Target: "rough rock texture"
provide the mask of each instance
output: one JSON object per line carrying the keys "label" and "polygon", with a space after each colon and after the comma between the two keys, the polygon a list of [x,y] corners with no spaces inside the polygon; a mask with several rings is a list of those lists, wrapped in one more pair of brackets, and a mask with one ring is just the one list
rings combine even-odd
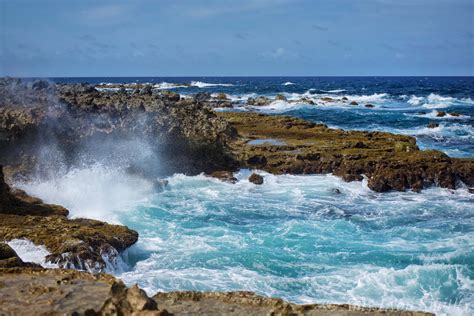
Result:
{"label": "rough rock texture", "polygon": [[[160,170],[194,173],[216,170],[216,166],[233,164],[231,158],[224,152],[226,140],[236,133],[226,121],[216,116],[210,107],[195,99],[181,99],[178,93],[162,91],[155,92],[145,87],[137,92],[119,91],[99,91],[93,86],[81,84],[57,85],[47,83],[27,83],[13,79],[0,79],[0,164],[7,165],[8,177],[19,173],[24,175],[36,167],[36,171],[44,171],[45,167],[40,163],[47,163],[51,160],[39,161],[39,149],[46,144],[58,152],[53,159],[63,158],[61,163],[74,164],[79,152],[93,139],[96,143],[106,140],[117,140],[138,139],[149,144],[152,149],[161,158],[152,160],[156,165],[159,160]],[[152,166],[151,170],[159,169]]]}
{"label": "rough rock texture", "polygon": [[[228,120],[238,133],[238,137],[228,144],[237,160],[241,162],[242,167],[257,168],[276,174],[308,174],[333,173],[347,181],[362,180],[362,175],[368,176],[368,185],[372,190],[380,192],[392,190],[402,191],[409,189],[419,192],[422,188],[432,185],[454,189],[459,179],[469,186],[474,186],[474,159],[451,158],[441,152],[433,150],[422,151],[418,149],[415,138],[411,137],[381,132],[346,131],[328,128],[322,124],[316,124],[299,119],[283,116],[270,116],[252,113],[233,113],[225,112],[218,115]],[[284,145],[265,143],[259,145],[251,145],[247,143],[254,139],[275,139]]]}
{"label": "rough rock texture", "polygon": [[119,252],[124,250],[136,242],[138,238],[138,234],[124,226],[113,225],[91,219],[75,219],[71,220],[67,218],[68,211],[60,206],[45,204],[39,199],[31,197],[22,191],[19,193],[11,190],[5,182],[0,167],[0,240],[6,241],[14,239],[27,239],[38,245],[44,245],[50,253],[46,261],[57,264],[61,267],[74,268],[95,271],[102,271],[107,267],[103,257],[108,257],[113,261]]}
{"label": "rough rock texture", "polygon": [[[54,140],[54,147],[62,158],[61,163],[74,166],[83,148],[92,140],[99,145],[91,151],[104,151],[113,157],[116,147],[112,146],[109,150],[102,150],[102,144],[108,141],[121,141],[128,139],[139,139],[149,144],[152,151],[158,156],[148,161],[138,161],[133,155],[135,151],[129,151],[125,154],[130,156],[128,170],[156,179],[164,174],[177,172],[189,174],[205,173],[210,174],[216,171],[233,171],[241,167],[259,168],[276,174],[285,173],[301,174],[320,173],[333,173],[348,181],[361,180],[363,174],[368,175],[368,186],[375,191],[402,190],[410,189],[418,191],[427,186],[436,185],[447,188],[456,188],[459,180],[474,187],[474,160],[450,158],[439,151],[422,151],[417,148],[415,138],[379,132],[363,132],[338,130],[297,119],[281,116],[266,116],[253,113],[215,113],[211,109],[219,100],[206,93],[184,98],[175,93],[155,89],[147,85],[137,85],[133,90],[125,85],[115,87],[113,91],[99,91],[93,86],[81,84],[53,85],[42,81],[27,83],[12,79],[2,79],[0,83],[0,163],[4,163],[8,178],[27,176],[30,171],[45,172],[48,163],[54,168],[58,164],[53,160],[39,158],[38,148],[47,140]],[[265,144],[256,146],[247,144],[250,139],[273,138],[284,141],[286,145]],[[257,105],[267,105],[272,100],[258,96],[247,103]]]}
{"label": "rough rock texture", "polygon": [[289,303],[280,299],[269,298],[256,295],[252,292],[230,292],[226,293],[210,292],[173,292],[169,293],[158,293],[153,297],[160,307],[176,315],[242,315],[255,316],[260,315],[264,316],[269,315],[311,315],[315,316],[330,315],[340,316],[345,315],[400,315],[412,316],[433,315],[428,313],[391,310],[386,310],[375,308],[365,308],[351,305],[319,304],[298,305]]}
{"label": "rough rock texture", "polygon": [[254,173],[249,177],[248,181],[257,185],[259,185],[263,184],[264,180],[262,176],[255,173]]}
{"label": "rough rock texture", "polygon": [[152,298],[148,297],[144,291],[135,286],[128,288],[120,281],[107,274],[91,274],[73,270],[30,268],[12,268],[8,269],[0,269],[0,315],[36,315],[40,314],[55,315],[209,315],[338,315],[403,315],[410,316],[433,315],[428,313],[378,309],[374,308],[363,308],[358,306],[321,304],[301,305],[292,304],[279,299],[268,298],[256,295],[250,292],[231,292],[227,293],[205,292],[182,292],[158,293]]}

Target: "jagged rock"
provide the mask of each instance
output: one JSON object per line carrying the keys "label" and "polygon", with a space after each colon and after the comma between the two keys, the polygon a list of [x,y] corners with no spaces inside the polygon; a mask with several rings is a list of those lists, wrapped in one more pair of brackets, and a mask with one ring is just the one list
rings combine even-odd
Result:
{"label": "jagged rock", "polygon": [[263,184],[264,180],[262,176],[255,173],[254,173],[249,177],[248,181],[257,185],[259,185]]}
{"label": "jagged rock", "polygon": [[269,105],[271,102],[272,101],[268,98],[264,96],[259,96],[256,98],[248,98],[247,103],[248,105],[261,106]]}
{"label": "jagged rock", "polygon": [[140,94],[147,95],[151,95],[152,93],[152,86],[150,85],[146,85],[140,92]]}
{"label": "jagged rock", "polygon": [[[403,190],[410,189],[417,192],[428,185],[436,185],[447,188],[455,188],[457,178],[469,186],[474,185],[474,158],[451,158],[438,151],[421,151],[416,144],[416,139],[412,137],[379,132],[344,131],[286,116],[269,116],[252,113],[219,113],[219,116],[226,118],[238,132],[239,137],[227,144],[242,167],[259,169],[276,174],[288,173],[295,174],[332,173],[348,181],[361,180],[363,174],[367,175],[369,188],[376,191]],[[276,138],[286,143],[283,150],[269,150],[264,146],[253,146],[246,144],[252,139]]]}
{"label": "jagged rock", "polygon": [[218,93],[216,97],[217,100],[226,100],[228,99],[226,94],[224,93]]}
{"label": "jagged rock", "polygon": [[113,225],[91,219],[67,219],[68,211],[61,206],[45,204],[39,199],[30,196],[22,191],[18,192],[11,190],[5,182],[0,167],[0,223],[0,240],[6,241],[14,239],[28,239],[37,245],[44,245],[50,253],[46,259],[52,263],[56,263],[61,267],[74,268],[93,271],[103,271],[106,267],[105,257],[113,259],[121,252],[136,242],[138,238],[138,234],[124,226]]}
{"label": "jagged rock", "polygon": [[[0,164],[8,165],[9,176],[26,177],[35,170],[45,171],[56,166],[48,166],[49,161],[34,159],[40,146],[45,140],[54,139],[54,147],[64,156],[69,155],[84,143],[91,142],[95,139],[114,138],[123,139],[135,137],[148,143],[160,158],[163,168],[171,173],[178,172],[197,174],[203,171],[213,172],[219,166],[227,168],[233,163],[231,157],[224,151],[223,146],[227,139],[235,136],[235,132],[226,121],[216,116],[208,105],[188,99],[182,100],[178,93],[163,91],[157,94],[142,93],[138,94],[98,91],[92,86],[81,84],[54,85],[47,89],[38,91],[31,89],[21,81],[4,79],[0,84]],[[136,86],[148,91],[151,86]],[[151,178],[159,175],[150,173]]]}
{"label": "jagged rock", "polygon": [[206,92],[201,92],[194,95],[193,100],[196,102],[204,102],[209,100],[210,98],[211,100],[211,94]]}
{"label": "jagged rock", "polygon": [[161,92],[161,95],[169,101],[174,102],[180,101],[180,94],[177,93],[173,91],[169,91],[165,90]]}
{"label": "jagged rock", "polygon": [[344,315],[351,316],[362,315],[423,316],[434,315],[429,313],[395,310],[387,310],[376,308],[349,305],[321,304],[313,304],[297,305],[275,298],[259,296],[252,292],[180,292],[158,293],[150,299],[145,292],[136,286],[128,288],[120,281],[107,274],[91,274],[72,270],[52,269],[13,268],[15,269],[0,269],[0,295],[1,299],[0,314],[4,315],[83,315],[94,316],[117,315],[127,316],[136,315],[237,315],[259,316],[264,315],[307,315],[311,316],[334,315]]}
{"label": "jagged rock", "polygon": [[171,313],[177,315],[244,315],[253,316],[270,315],[301,316],[305,315],[312,316],[327,316],[331,315],[340,316],[372,315],[403,316],[411,316],[434,315],[429,313],[394,310],[395,309],[387,310],[375,308],[355,306],[346,304],[342,305],[330,304],[310,304],[300,305],[294,304],[275,298],[271,298],[260,296],[248,291],[232,292],[188,292],[157,293],[153,298],[157,302],[159,307],[165,309]]}
{"label": "jagged rock", "polygon": [[233,172],[229,171],[215,171],[210,174],[210,176],[218,179],[222,181],[231,183],[235,183],[239,180],[238,179],[234,177]]}
{"label": "jagged rock", "polygon": [[287,101],[287,99],[284,95],[280,94],[277,94],[275,98],[275,100],[280,101]]}
{"label": "jagged rock", "polygon": [[32,89],[37,90],[42,90],[46,89],[50,86],[48,81],[44,80],[37,80],[32,83]]}

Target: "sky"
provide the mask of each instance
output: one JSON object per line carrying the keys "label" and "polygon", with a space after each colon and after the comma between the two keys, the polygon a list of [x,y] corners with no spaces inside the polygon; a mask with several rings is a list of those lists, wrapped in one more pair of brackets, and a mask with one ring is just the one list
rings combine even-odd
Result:
{"label": "sky", "polygon": [[82,0],[0,0],[0,75],[31,77],[143,76],[335,76],[474,75],[474,0],[139,0],[131,1]]}

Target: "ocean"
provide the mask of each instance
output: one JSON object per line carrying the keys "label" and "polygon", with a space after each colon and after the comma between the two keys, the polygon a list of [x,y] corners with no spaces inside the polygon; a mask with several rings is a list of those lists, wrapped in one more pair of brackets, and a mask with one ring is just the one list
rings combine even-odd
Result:
{"label": "ocean", "polygon": [[[111,272],[129,284],[138,284],[148,292],[183,290],[218,291],[246,290],[299,303],[341,303],[429,311],[442,315],[472,315],[474,311],[474,197],[464,188],[453,190],[432,187],[420,193],[408,192],[377,193],[368,189],[365,181],[347,183],[332,175],[276,176],[259,171],[266,179],[261,187],[245,181],[252,170],[241,170],[235,175],[240,181],[235,184],[224,183],[208,177],[177,174],[168,177],[169,184],[163,192],[156,192],[151,183],[101,163],[70,171],[61,178],[22,185],[27,192],[70,209],[73,217],[83,216],[126,225],[140,233],[139,243],[127,250]],[[158,89],[171,89],[184,95],[200,92],[223,92],[237,102],[234,108],[217,109],[221,111],[256,111],[261,113],[290,115],[348,130],[376,130],[415,136],[420,148],[440,150],[453,157],[474,157],[474,77],[239,77],[141,78],[50,78],[56,82],[120,83],[150,83]],[[265,106],[249,107],[244,104],[247,98],[262,95],[272,97],[282,93],[289,101],[277,101]],[[289,102],[303,98],[333,98],[330,102],[314,105]],[[439,124],[434,128],[426,127],[431,121]]]}

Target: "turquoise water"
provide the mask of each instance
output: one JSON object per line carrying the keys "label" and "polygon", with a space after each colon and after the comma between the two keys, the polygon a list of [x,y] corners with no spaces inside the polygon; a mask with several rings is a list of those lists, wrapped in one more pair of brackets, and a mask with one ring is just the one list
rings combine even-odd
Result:
{"label": "turquoise water", "polygon": [[128,251],[127,261],[131,269],[118,275],[129,284],[137,283],[149,292],[180,290],[250,290],[264,295],[280,297],[298,303],[321,302],[393,307],[432,311],[442,314],[468,314],[474,312],[474,198],[464,189],[453,191],[434,188],[421,193],[373,193],[361,182],[345,183],[332,176],[275,176],[263,173],[266,182],[260,187],[245,181],[250,171],[241,171],[237,176],[241,181],[234,185],[201,176],[190,177],[182,175],[171,176],[167,189],[140,202],[133,210],[118,213],[119,221],[138,231],[141,235],[138,244]]}
{"label": "turquoise water", "polygon": [[[49,202],[65,205],[74,217],[88,217],[127,225],[140,233],[139,242],[124,254],[125,267],[113,271],[128,284],[137,283],[151,294],[158,291],[193,290],[247,290],[300,303],[342,303],[430,311],[443,315],[474,315],[474,196],[464,188],[453,190],[430,188],[421,193],[405,192],[374,193],[362,182],[345,183],[330,175],[296,176],[287,175],[275,176],[263,173],[266,182],[260,187],[246,181],[250,171],[242,171],[236,176],[242,180],[233,185],[202,176],[175,175],[168,178],[169,185],[163,192],[154,192],[152,183],[128,174],[111,162],[118,159],[98,159],[99,164],[72,170],[53,179],[22,185],[25,190]],[[55,78],[61,82],[139,82],[152,84],[155,91],[170,89],[186,96],[199,92],[224,93],[235,103],[233,108],[218,110],[243,111],[290,115],[348,130],[379,130],[415,136],[419,147],[441,150],[453,157],[474,157],[474,77],[251,77],[153,78]],[[131,160],[130,153],[146,155],[148,148],[138,140],[137,144],[110,145],[110,157]],[[273,98],[282,93],[288,101],[275,101],[266,106],[248,106],[245,101],[249,97],[263,95]],[[262,139],[251,142],[255,147],[267,142],[281,144],[278,139]],[[440,125],[435,128],[426,127],[431,121]],[[312,100],[314,104],[302,103],[301,98]]]}

